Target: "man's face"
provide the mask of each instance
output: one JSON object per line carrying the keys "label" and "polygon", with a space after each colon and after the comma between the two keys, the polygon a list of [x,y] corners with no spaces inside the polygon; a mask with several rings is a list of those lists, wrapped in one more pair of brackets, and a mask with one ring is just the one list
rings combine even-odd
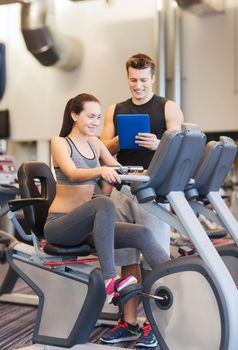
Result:
{"label": "man's face", "polygon": [[131,92],[133,99],[142,102],[146,102],[148,98],[149,99],[151,98],[152,92],[152,86],[154,82],[155,78],[156,77],[151,75],[151,69],[149,68],[141,69],[137,69],[130,67],[129,66],[128,73],[128,80],[129,88]]}

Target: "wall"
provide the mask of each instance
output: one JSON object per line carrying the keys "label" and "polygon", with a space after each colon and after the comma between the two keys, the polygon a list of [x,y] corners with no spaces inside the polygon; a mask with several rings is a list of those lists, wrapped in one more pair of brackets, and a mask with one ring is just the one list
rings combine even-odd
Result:
{"label": "wall", "polygon": [[110,104],[127,97],[128,93],[125,66],[125,61],[130,55],[141,51],[153,55],[155,51],[155,7],[156,1],[150,0],[114,0],[108,3],[102,0],[96,0],[77,2],[66,0],[55,0],[55,16],[49,15],[49,21],[59,33],[73,36],[82,42],[84,46],[84,55],[82,63],[79,68],[71,72],[65,72],[58,69],[41,66],[26,49],[20,29],[20,4],[16,4],[0,6],[0,40],[5,41],[7,45],[8,69],[7,73],[8,77],[6,94],[0,104],[0,109],[9,108],[11,116],[11,125],[12,129],[11,136],[13,141],[20,141],[45,140],[50,139],[53,135],[58,134],[62,119],[63,110],[66,102],[70,97],[82,92],[90,92],[96,95],[102,102],[103,110]]}
{"label": "wall", "polygon": [[238,131],[238,28],[238,5],[236,0],[225,0],[225,14],[214,15],[199,17],[184,11],[182,18],[183,32],[182,30],[183,55],[182,105],[186,120],[197,124],[205,131],[229,131],[234,130]]}
{"label": "wall", "polygon": [[[11,150],[20,158],[45,158],[48,151],[48,140],[59,132],[64,107],[68,98],[81,92],[86,91],[97,95],[102,102],[103,111],[110,104],[127,97],[128,91],[124,63],[127,57],[136,52],[143,51],[155,57],[158,41],[156,7],[156,0],[112,0],[107,3],[103,0],[75,2],[68,0],[48,0],[53,4],[54,14],[50,13],[48,21],[60,33],[70,35],[81,41],[84,46],[84,53],[82,64],[73,72],[65,72],[55,68],[42,67],[26,49],[20,29],[20,4],[4,5],[0,6],[0,40],[7,43],[8,72],[7,89],[4,97],[0,104],[0,109],[10,108],[12,132]],[[238,130],[237,116],[238,112],[238,22],[237,18],[238,12],[237,0],[225,0],[225,14],[199,17],[185,11],[182,12],[182,106],[186,121],[196,123],[205,131]],[[34,154],[29,156],[29,151],[33,146]],[[17,150],[19,141],[21,144],[21,151]]]}

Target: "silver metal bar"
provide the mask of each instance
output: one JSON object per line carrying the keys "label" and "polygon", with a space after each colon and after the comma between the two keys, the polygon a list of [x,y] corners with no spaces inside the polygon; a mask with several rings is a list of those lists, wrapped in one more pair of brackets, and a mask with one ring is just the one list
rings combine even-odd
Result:
{"label": "silver metal bar", "polygon": [[224,225],[220,219],[215,212],[214,213],[211,209],[204,207],[204,205],[198,202],[194,201],[189,203],[195,213],[197,214],[201,214],[203,215],[210,220],[223,227]]}
{"label": "silver metal bar", "polygon": [[153,299],[158,300],[164,301],[168,299],[167,298],[166,296],[164,297],[156,296],[154,295],[141,292],[137,294],[141,295],[140,296]]}
{"label": "silver metal bar", "polygon": [[227,350],[237,350],[237,334],[238,316],[237,312],[238,306],[238,293],[237,288],[228,270],[215,248],[212,244],[206,233],[189,204],[186,200],[182,192],[170,192],[167,197],[172,207],[181,222],[182,221],[189,237],[194,244],[198,252],[203,260],[207,265],[210,271],[217,283],[224,297],[224,302],[226,305],[228,311],[227,315],[229,324],[229,346]]}
{"label": "silver metal bar", "polygon": [[0,295],[0,302],[10,303],[15,304],[27,305],[32,306],[38,306],[39,302],[39,297],[36,295],[25,294],[15,293],[8,293]]}
{"label": "silver metal bar", "polygon": [[166,65],[165,38],[165,10],[163,4],[163,0],[157,0],[157,24],[158,42],[156,56],[156,70],[157,68],[156,75],[156,90],[158,95],[162,96],[166,96]]}
{"label": "silver metal bar", "polygon": [[[106,346],[104,345],[91,343],[88,343],[84,344],[79,344],[74,346],[70,348],[67,349],[69,350],[105,350]],[[21,350],[63,350],[67,348],[53,346],[40,344],[35,344],[24,347],[21,347]],[[125,350],[125,348],[110,346],[110,350]]]}
{"label": "silver metal bar", "polygon": [[13,212],[9,211],[8,214],[9,219],[10,219],[14,226],[17,231],[23,239],[27,241],[31,241],[33,240],[33,236],[28,234],[26,234],[16,217],[16,214]]}
{"label": "silver metal bar", "polygon": [[122,181],[129,182],[146,182],[150,181],[150,177],[146,175],[119,175],[119,176]]}
{"label": "silver metal bar", "polygon": [[218,214],[222,222],[222,226],[226,228],[238,246],[238,223],[236,219],[234,217],[224,201],[219,193],[220,192],[209,192],[207,196],[207,197],[214,208]]}
{"label": "silver metal bar", "polygon": [[174,9],[174,62],[173,83],[173,90],[174,90],[173,94],[174,99],[173,99],[177,104],[177,105],[181,107],[182,101],[182,80],[181,65],[182,67],[181,58],[182,54],[181,53],[181,10],[180,10],[177,5]]}
{"label": "silver metal bar", "polygon": [[[162,205],[159,203],[154,202],[156,201],[150,201],[152,202],[144,203],[145,204],[140,203],[141,207],[142,205],[144,209],[145,210],[151,213],[175,229],[186,236],[187,236],[186,230],[183,225],[173,213],[168,210]],[[124,186],[121,188],[121,192],[126,195],[133,200],[137,201],[137,198],[130,192],[130,188],[128,186]]]}

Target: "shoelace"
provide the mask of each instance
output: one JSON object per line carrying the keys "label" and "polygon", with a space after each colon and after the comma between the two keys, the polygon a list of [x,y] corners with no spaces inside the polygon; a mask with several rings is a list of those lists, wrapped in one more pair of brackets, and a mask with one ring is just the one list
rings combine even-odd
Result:
{"label": "shoelace", "polygon": [[128,324],[125,322],[121,323],[120,319],[117,325],[113,327],[112,331],[113,331],[121,327],[126,328],[128,328]]}
{"label": "shoelace", "polygon": [[149,332],[153,329],[152,328],[150,324],[146,325],[143,327],[143,332],[144,336],[148,336]]}

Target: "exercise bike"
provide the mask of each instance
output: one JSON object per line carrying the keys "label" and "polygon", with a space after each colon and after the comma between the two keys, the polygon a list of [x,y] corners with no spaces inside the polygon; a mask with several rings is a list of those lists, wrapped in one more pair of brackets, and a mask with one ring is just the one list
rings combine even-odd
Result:
{"label": "exercise bike", "polygon": [[[231,168],[237,153],[237,147],[234,141],[227,137],[221,136],[219,141],[210,141],[206,146],[198,167],[193,177],[185,189],[185,196],[195,213],[200,218],[200,216],[218,228],[211,231],[210,230],[206,231],[209,237],[216,246],[219,251],[222,251],[229,246],[236,246],[236,244],[231,244],[237,239],[233,232],[238,232],[238,225],[220,192],[224,182]],[[184,238],[180,239],[180,245],[178,244],[179,249],[178,250],[181,255],[188,255],[196,253],[196,250],[188,239]]]}
{"label": "exercise bike", "polygon": [[[19,195],[19,191],[17,183],[17,167],[15,159],[13,156],[5,155],[1,154],[0,157],[0,302],[4,302],[27,305],[38,305],[38,297],[33,295],[13,292],[18,276],[14,270],[9,265],[6,258],[6,252],[7,248],[11,243],[16,242],[15,233],[15,229],[8,217],[7,214],[9,210],[8,201],[15,198]],[[26,236],[27,240],[30,236]]]}
{"label": "exercise bike", "polygon": [[[194,181],[188,188],[185,194],[192,208],[196,214],[201,214],[225,229],[232,239],[233,243],[218,245],[217,249],[222,258],[229,270],[237,286],[238,286],[238,234],[238,224],[222,197],[219,191],[229,171],[237,153],[237,147],[233,140],[227,137],[220,137],[219,142],[212,141],[208,143],[198,168],[194,176]],[[204,200],[209,202],[212,209],[209,209],[207,206],[203,205]]]}
{"label": "exercise bike", "polygon": [[[150,299],[144,299],[144,306],[148,318],[163,349],[225,349],[236,348],[237,341],[234,327],[233,332],[233,346],[230,339],[226,339],[224,327],[229,327],[229,320],[221,316],[222,323],[220,323],[219,317],[215,316],[215,308],[212,314],[215,318],[209,320],[208,313],[211,306],[204,306],[211,301],[204,289],[205,278],[201,278],[202,272],[198,269],[199,261],[203,260],[215,278],[220,280],[219,285],[226,284],[226,276],[230,280],[229,274],[225,273],[224,265],[196,217],[181,191],[188,188],[181,183],[186,177],[186,167],[188,167],[189,158],[183,158],[181,147],[177,157],[181,157],[171,170],[171,174],[165,172],[162,166],[166,167],[166,163],[160,163],[160,159],[155,156],[147,172],[151,179],[149,183],[143,184],[133,184],[131,190],[137,197],[139,202],[149,202],[144,206],[148,210],[153,212],[166,222],[189,238],[195,246],[201,257],[187,257],[174,260],[159,268],[157,272],[152,272],[151,276],[145,281],[145,291],[151,295],[162,289],[163,293],[163,284],[168,283],[173,296],[173,303],[159,310],[158,303]],[[168,200],[176,215],[168,211],[158,204],[154,205],[150,202],[151,198],[158,201]],[[180,322],[181,315],[188,307],[187,300],[192,306],[190,311],[191,315]],[[228,171],[236,152],[233,147],[229,159],[227,152],[225,156],[228,161]],[[233,281],[234,302],[237,298],[237,292]],[[231,321],[230,313],[233,304],[228,312],[231,322],[237,325],[237,320]],[[204,307],[207,311],[202,315],[200,309]],[[229,291],[225,296],[226,302],[230,297]],[[193,267],[193,258],[199,259]],[[238,231],[232,233],[237,237]],[[201,324],[203,325],[201,338]],[[220,334],[216,333],[219,328]],[[215,345],[215,338],[218,343]]]}
{"label": "exercise bike", "polygon": [[[193,125],[184,125],[180,131],[166,131],[151,163],[146,177],[121,175],[123,180],[131,182],[132,192],[147,209],[156,213],[172,226],[184,233],[192,240],[201,256],[177,259],[167,262],[151,272],[143,283],[144,289],[137,292],[143,297],[145,312],[163,349],[178,350],[202,349],[207,350],[235,350],[237,346],[236,330],[238,323],[236,309],[238,305],[238,293],[231,275],[217,252],[210,242],[192,209],[186,200],[183,192],[186,185],[194,173],[203,152],[206,140],[205,135]],[[24,208],[24,216],[32,232],[34,247],[16,242],[9,246],[7,253],[9,264],[33,289],[39,297],[39,305],[33,338],[34,345],[22,349],[44,349],[44,344],[50,349],[66,348],[81,349],[106,348],[96,344],[87,344],[91,332],[99,316],[105,301],[105,290],[101,270],[79,261],[72,262],[72,258],[92,253],[91,247],[86,246],[72,247],[59,247],[45,243],[43,250],[39,245],[39,238],[43,236],[42,226],[46,217],[49,205],[54,197],[55,184],[50,169],[44,163],[28,162],[21,166],[18,173],[19,186],[22,199],[9,202],[12,212],[20,208]],[[153,201],[163,197],[167,199],[174,210],[174,215]],[[35,178],[41,185],[35,186]],[[79,301],[79,295],[83,296]]]}

